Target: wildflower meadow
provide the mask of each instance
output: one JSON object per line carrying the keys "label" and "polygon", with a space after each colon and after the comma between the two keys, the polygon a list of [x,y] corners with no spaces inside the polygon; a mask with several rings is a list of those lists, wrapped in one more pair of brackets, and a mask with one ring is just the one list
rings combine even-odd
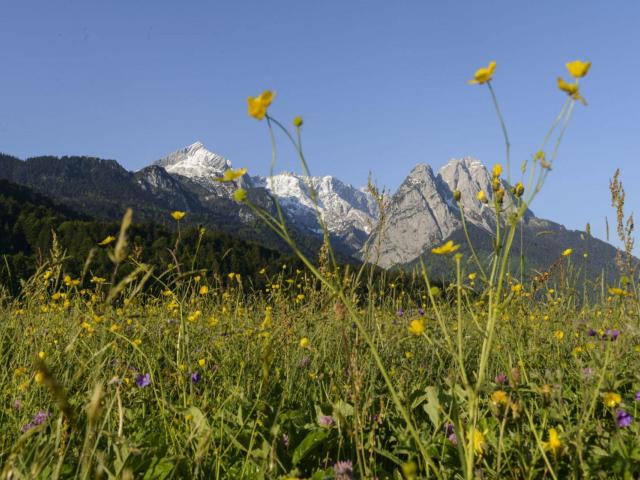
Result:
{"label": "wildflower meadow", "polygon": [[[1,337],[0,468],[2,478],[163,479],[175,478],[288,479],[493,479],[640,478],[640,308],[632,232],[624,210],[624,190],[618,173],[610,183],[622,248],[613,269],[618,272],[615,281],[605,274],[593,279],[581,274],[581,262],[590,255],[584,245],[571,245],[544,271],[523,271],[511,250],[525,212],[544,191],[544,182],[561,156],[560,145],[573,115],[587,115],[589,61],[572,61],[557,79],[559,111],[524,163],[512,161],[509,135],[499,107],[496,61],[476,71],[466,87],[493,104],[505,146],[504,159],[492,166],[493,188],[475,198],[493,210],[497,219],[491,256],[477,252],[468,233],[464,242],[448,241],[429,252],[449,273],[435,275],[427,259],[410,269],[383,271],[372,261],[348,265],[335,256],[327,233],[323,247],[312,257],[297,246],[278,205],[272,212],[251,203],[244,188],[236,187],[234,199],[247,205],[288,246],[293,260],[262,268],[249,275],[232,272],[221,276],[195,266],[201,241],[189,252],[192,263],[175,255],[162,272],[136,259],[129,233],[136,210],[126,212],[120,227],[94,247],[110,256],[111,275],[97,276],[88,257],[81,272],[65,268],[67,254],[55,241],[31,278],[22,278],[19,291],[0,296]],[[262,124],[273,145],[273,163],[280,149],[293,149],[306,175],[311,170],[302,146],[304,123],[302,116],[286,122],[276,119],[278,96],[270,90],[248,100],[248,114]],[[177,210],[170,216],[178,234],[172,252],[182,249],[180,231],[190,213]],[[230,169],[218,181],[234,185],[247,171]],[[384,210],[384,195],[369,185]]]}

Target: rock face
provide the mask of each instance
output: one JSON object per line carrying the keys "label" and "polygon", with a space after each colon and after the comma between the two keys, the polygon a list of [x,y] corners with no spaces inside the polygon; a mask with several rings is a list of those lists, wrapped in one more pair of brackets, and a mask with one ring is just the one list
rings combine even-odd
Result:
{"label": "rock face", "polygon": [[[269,178],[253,177],[252,181],[254,186],[263,186],[278,200],[290,222],[316,234],[322,234],[321,226],[318,221],[318,213],[323,220],[329,232],[347,244],[354,250],[360,250],[377,221],[378,213],[377,205],[370,194],[357,189],[331,176],[319,177],[307,177],[286,172]],[[316,194],[316,202],[314,203],[312,191]]]}
{"label": "rock face", "polygon": [[[171,177],[187,179],[201,186],[205,190],[198,193],[202,201],[207,201],[212,196],[231,199],[235,189],[241,187],[253,192],[263,188],[279,202],[290,225],[303,233],[311,235],[322,235],[322,230],[316,216],[319,212],[333,238],[353,252],[357,251],[362,247],[373,227],[377,222],[377,207],[371,195],[330,176],[320,177],[307,177],[286,172],[269,178],[245,175],[232,184],[216,182],[214,178],[221,177],[226,170],[233,167],[230,161],[206,149],[200,141],[176,151],[157,161],[151,166],[141,170],[138,175],[152,168],[163,168]],[[161,180],[158,173],[146,183],[168,183],[165,178]],[[317,194],[317,211],[313,201],[312,190]],[[245,215],[243,220],[250,221],[251,217]]]}
{"label": "rock face", "polygon": [[414,168],[392,197],[387,208],[385,221],[371,238],[363,253],[366,259],[386,268],[405,263],[418,257],[428,246],[438,244],[459,227],[458,212],[450,188],[440,177],[435,175],[431,167],[427,165],[421,164]]}
{"label": "rock face", "polygon": [[[483,254],[491,254],[496,218],[492,201],[491,174],[480,161],[470,158],[452,159],[436,173],[429,165],[417,164],[390,199],[385,197],[383,214],[370,193],[347,184],[332,176],[308,177],[286,172],[268,178],[245,175],[233,182],[222,183],[215,180],[233,166],[230,161],[206,149],[200,141],[172,153],[137,172],[129,172],[115,161],[86,157],[36,157],[24,161],[0,153],[0,178],[29,187],[81,212],[101,218],[120,219],[126,207],[133,207],[139,220],[160,223],[169,222],[168,211],[181,210],[189,212],[188,221],[277,248],[284,248],[281,240],[262,223],[248,206],[240,204],[232,198],[237,187],[246,188],[250,201],[274,213],[276,201],[280,204],[290,230],[312,256],[323,241],[318,214],[327,227],[332,243],[343,259],[352,258],[362,259],[385,268],[412,266],[432,248],[450,239],[465,245],[461,216],[463,211],[470,236]],[[537,218],[527,209],[524,219],[522,243],[518,238],[513,252],[520,249],[534,268],[546,268],[566,248],[583,245],[594,275],[611,266],[616,249],[581,232],[569,231],[561,225]],[[515,199],[507,193],[503,206],[506,214],[513,211]],[[488,204],[481,203],[476,196],[483,190],[490,200]],[[455,189],[461,192],[460,209],[452,197]],[[509,186],[503,182],[502,186],[509,192]]]}

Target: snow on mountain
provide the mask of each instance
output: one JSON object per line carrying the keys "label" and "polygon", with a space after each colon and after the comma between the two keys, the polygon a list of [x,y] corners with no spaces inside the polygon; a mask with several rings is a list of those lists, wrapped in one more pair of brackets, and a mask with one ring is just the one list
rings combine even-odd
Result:
{"label": "snow on mountain", "polygon": [[212,178],[221,176],[223,172],[231,167],[231,162],[223,157],[212,152],[205,148],[203,144],[198,141],[188,146],[178,150],[153,163],[162,167],[168,172],[172,174],[178,174],[193,179],[198,178],[211,180]]}
{"label": "snow on mountain", "polygon": [[306,177],[286,172],[270,178],[246,175],[233,184],[221,184],[213,179],[222,176],[223,172],[232,167],[231,162],[205,148],[200,141],[172,153],[154,163],[154,165],[162,167],[171,175],[186,177],[202,186],[211,194],[230,198],[237,185],[247,189],[262,187],[279,200],[288,219],[296,226],[316,234],[322,233],[319,227],[310,188],[317,192],[318,209],[330,232],[345,242],[355,250],[359,249],[377,221],[377,207],[370,194],[348,185],[333,177]]}
{"label": "snow on mountain", "polygon": [[260,177],[254,177],[254,184],[264,186],[277,198],[289,216],[295,221],[301,224],[309,224],[309,215],[315,224],[316,211],[312,195],[312,188],[317,196],[317,208],[330,232],[340,235],[350,235],[354,229],[368,235],[377,221],[378,214],[377,207],[371,195],[343,182],[332,176],[316,177],[307,177],[288,172],[266,178]]}

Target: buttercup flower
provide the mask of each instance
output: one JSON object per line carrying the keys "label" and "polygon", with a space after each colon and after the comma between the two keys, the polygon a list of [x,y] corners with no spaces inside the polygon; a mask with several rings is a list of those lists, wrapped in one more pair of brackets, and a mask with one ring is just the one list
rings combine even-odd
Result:
{"label": "buttercup flower", "polygon": [[412,321],[411,322],[408,328],[409,332],[417,336],[422,334],[425,330],[425,325],[423,320],[421,319],[416,319]]}
{"label": "buttercup flower", "polygon": [[548,432],[548,442],[544,445],[551,451],[554,456],[557,456],[561,451],[563,446],[557,431],[555,428],[550,428]]}
{"label": "buttercup flower", "polygon": [[258,120],[262,120],[267,114],[267,109],[271,104],[275,95],[272,91],[266,89],[261,95],[256,98],[252,97],[248,97],[248,114]]}
{"label": "buttercup flower", "polygon": [[493,404],[497,406],[497,405],[501,404],[506,405],[508,402],[508,394],[503,390],[496,390],[491,396],[491,400]]}
{"label": "buttercup flower", "polygon": [[569,83],[565,81],[562,77],[558,77],[557,82],[558,88],[568,94],[571,98],[575,100],[580,100],[584,105],[586,102],[579,92],[578,83]]}
{"label": "buttercup flower", "polygon": [[583,62],[579,60],[575,60],[566,64],[566,67],[571,76],[575,78],[580,78],[586,76],[591,66],[591,61]]}
{"label": "buttercup flower", "polygon": [[239,188],[234,192],[233,196],[235,201],[239,202],[243,202],[247,197],[247,192],[244,188]]}
{"label": "buttercup flower", "polygon": [[603,402],[605,406],[610,408],[614,408],[622,401],[621,396],[617,393],[613,392],[609,392],[605,394],[603,398]]}
{"label": "buttercup flower", "polygon": [[234,181],[247,173],[247,168],[240,168],[238,169],[229,169],[225,170],[222,177],[215,178],[216,181],[223,182],[229,182]]}
{"label": "buttercup flower", "polygon": [[449,240],[444,244],[439,247],[431,249],[433,254],[442,255],[446,255],[452,253],[456,251],[460,248],[460,245],[455,245],[453,241]]}
{"label": "buttercup flower", "polygon": [[573,251],[571,248],[567,248],[562,252],[562,256],[566,257],[571,255]]}
{"label": "buttercup flower", "polygon": [[185,217],[186,213],[187,212],[181,211],[173,211],[171,214],[172,218],[177,221],[179,221]]}
{"label": "buttercup flower", "polygon": [[470,84],[483,84],[490,81],[494,73],[496,66],[496,61],[491,61],[487,67],[480,68],[476,71],[473,79],[468,82]]}
{"label": "buttercup flower", "polygon": [[101,242],[98,243],[98,245],[103,246],[109,245],[111,243],[116,239],[114,236],[108,235],[108,236],[104,238]]}

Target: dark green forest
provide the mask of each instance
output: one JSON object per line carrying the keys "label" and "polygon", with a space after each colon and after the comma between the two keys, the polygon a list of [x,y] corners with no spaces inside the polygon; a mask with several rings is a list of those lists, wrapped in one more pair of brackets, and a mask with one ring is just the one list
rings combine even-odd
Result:
{"label": "dark green forest", "polygon": [[[117,237],[120,226],[118,222],[101,221],[76,212],[24,187],[0,179],[0,254],[2,261],[0,268],[0,282],[14,292],[19,290],[20,280],[29,277],[49,258],[55,236],[64,255],[63,270],[73,276],[80,275],[90,251],[94,252],[88,272],[89,276],[109,277],[113,269],[113,264],[107,255],[111,246],[102,247],[97,244],[109,235]],[[186,269],[205,270],[210,274],[225,275],[232,272],[250,277],[255,286],[259,286],[260,276],[255,274],[263,268],[273,272],[285,262],[292,266],[296,264],[289,255],[218,232],[206,231],[200,241],[197,257],[193,258],[201,231],[198,226],[187,226],[179,231],[172,231],[163,226],[150,223],[136,223],[134,211],[134,220],[129,232],[129,238],[131,257],[138,261],[153,266],[155,272],[164,272],[174,261],[172,254],[179,234],[180,239],[178,248],[175,252],[179,264],[184,265]]]}

